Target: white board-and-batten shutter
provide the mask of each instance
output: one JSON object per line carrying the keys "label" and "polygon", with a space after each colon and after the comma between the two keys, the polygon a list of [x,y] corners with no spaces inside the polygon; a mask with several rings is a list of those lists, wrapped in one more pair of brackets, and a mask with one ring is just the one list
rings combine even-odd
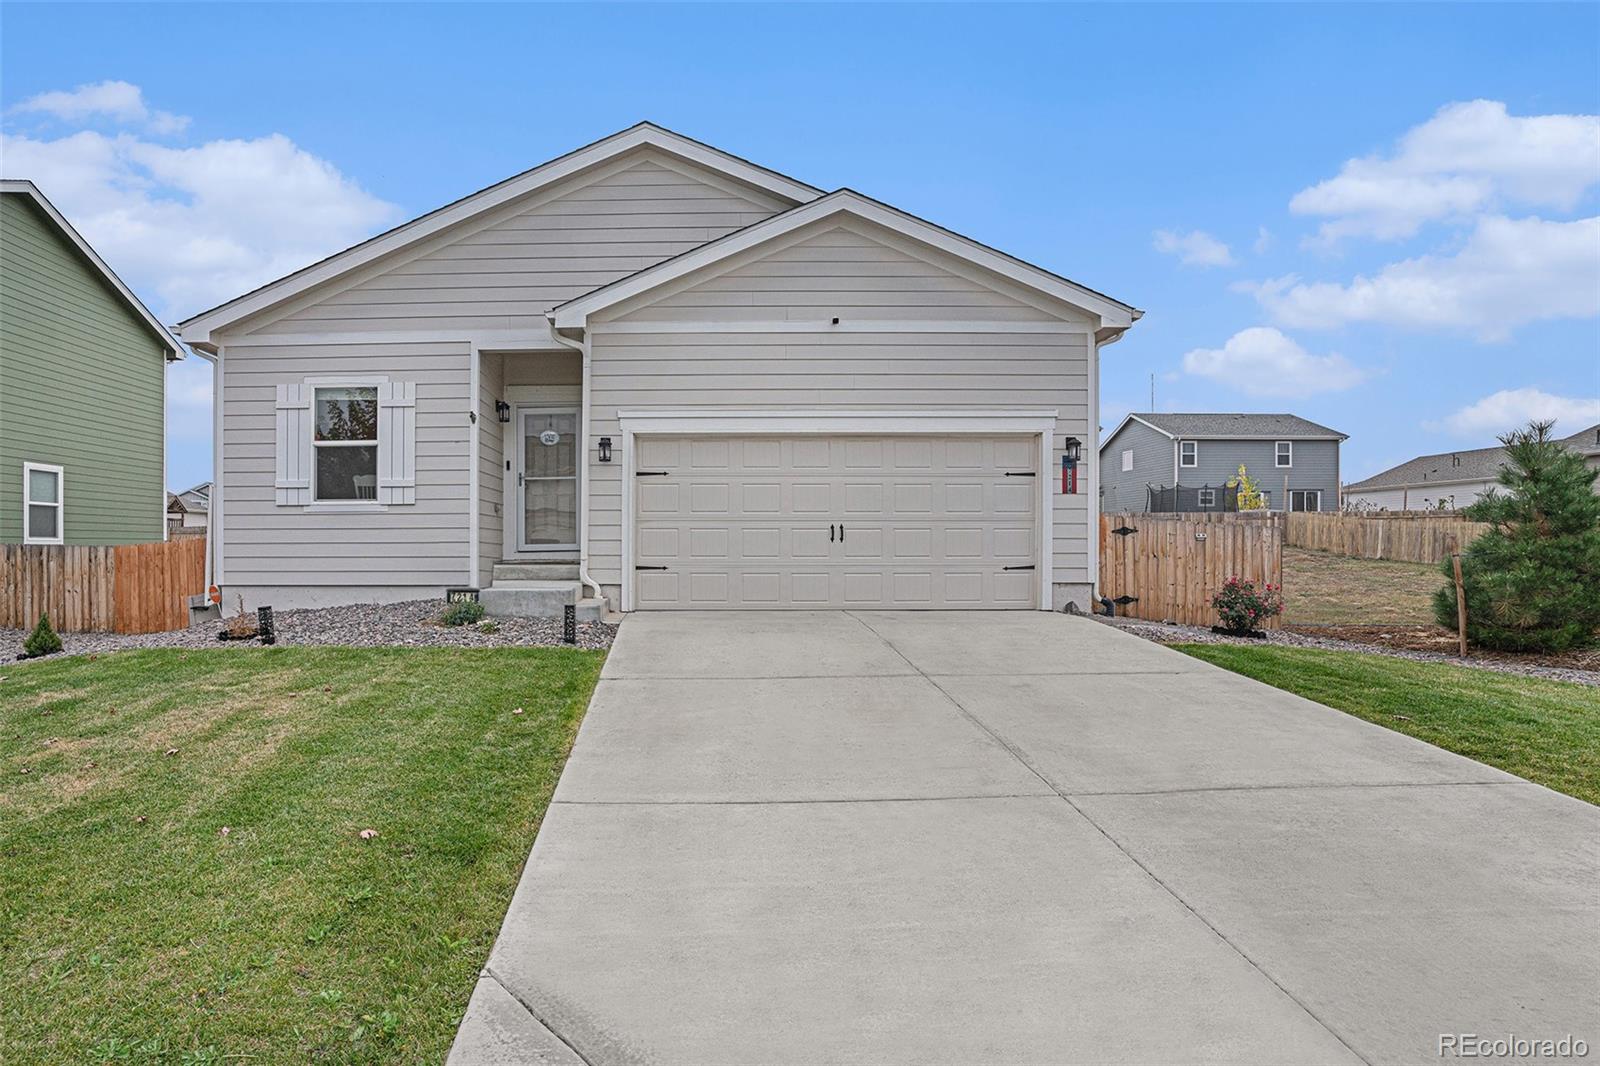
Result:
{"label": "white board-and-batten shutter", "polygon": [[381,504],[415,504],[416,382],[385,382],[378,385],[378,428],[377,501]]}
{"label": "white board-and-batten shutter", "polygon": [[302,384],[279,384],[276,388],[276,422],[275,503],[280,506],[305,505],[312,503],[312,439],[311,408],[312,388]]}

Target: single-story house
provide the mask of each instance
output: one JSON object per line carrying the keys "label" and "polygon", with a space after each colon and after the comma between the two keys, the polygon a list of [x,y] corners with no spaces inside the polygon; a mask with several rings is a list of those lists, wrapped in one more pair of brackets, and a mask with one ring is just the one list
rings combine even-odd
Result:
{"label": "single-story house", "polygon": [[169,535],[199,535],[204,533],[208,524],[211,481],[206,481],[182,492],[169,494],[167,512]]}
{"label": "single-story house", "polygon": [[165,535],[164,407],[166,364],[185,358],[185,347],[149,310],[30,180],[0,180],[0,387],[0,543],[35,545],[111,545],[162,541]]}
{"label": "single-story house", "polygon": [[216,473],[210,501],[215,582],[250,605],[298,606],[427,598],[458,586],[478,589],[493,613],[544,613],[579,600],[581,610],[892,607],[1057,609],[1087,602],[1096,567],[1095,471],[1064,478],[1061,468],[1097,425],[1098,355],[1141,316],[1132,306],[849,189],[826,191],[644,122],[476,193],[181,323],[181,337],[216,360]]}
{"label": "single-story house", "polygon": [[[1420,456],[1345,487],[1345,498],[1348,505],[1369,510],[1458,510],[1469,506],[1493,487],[1498,487],[1497,478],[1506,461],[1504,447],[1497,446]],[[1561,439],[1565,446],[1583,455],[1591,468],[1600,469],[1600,423]]]}
{"label": "single-story house", "polygon": [[1226,486],[1243,465],[1272,510],[1338,511],[1340,446],[1348,435],[1291,414],[1217,413],[1134,413],[1127,415],[1100,447],[1101,507],[1107,511],[1219,511],[1233,509]]}

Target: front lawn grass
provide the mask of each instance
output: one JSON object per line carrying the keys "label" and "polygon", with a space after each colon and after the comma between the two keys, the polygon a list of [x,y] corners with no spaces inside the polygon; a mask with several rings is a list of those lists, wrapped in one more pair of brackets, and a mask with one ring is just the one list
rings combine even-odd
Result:
{"label": "front lawn grass", "polygon": [[287,648],[219,651],[156,650],[0,667],[0,1062],[442,1062],[497,930],[599,672],[604,653],[559,649],[353,649]]}
{"label": "front lawn grass", "polygon": [[1419,662],[1372,654],[1291,647],[1206,644],[1173,645],[1187,654],[1428,742],[1581,799],[1600,805],[1600,688],[1432,662]]}

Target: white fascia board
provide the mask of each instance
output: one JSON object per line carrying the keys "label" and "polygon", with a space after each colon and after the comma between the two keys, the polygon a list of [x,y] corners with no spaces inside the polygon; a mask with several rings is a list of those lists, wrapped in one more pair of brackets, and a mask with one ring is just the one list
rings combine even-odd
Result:
{"label": "white fascia board", "polygon": [[103,278],[114,288],[127,304],[157,335],[169,353],[169,362],[184,359],[187,353],[185,346],[142,302],[121,280],[56,208],[31,181],[23,179],[0,180],[0,192],[27,196],[43,211]]}
{"label": "white fascia board", "polygon": [[216,331],[482,213],[630,151],[649,146],[800,204],[819,198],[822,191],[657,126],[642,123],[466,197],[181,323],[177,329],[188,342],[208,344]]}
{"label": "white fascia board", "polygon": [[853,433],[886,434],[1032,434],[1053,432],[1059,413],[1055,410],[825,410],[781,409],[773,410],[621,410],[616,415],[626,433],[642,435],[698,433],[731,434],[830,434]]}
{"label": "white fascia board", "polygon": [[1140,315],[1137,310],[1084,287],[844,188],[674,257],[556,307],[549,315],[556,329],[584,330],[589,315],[786,234],[804,226],[842,213],[868,221],[1052,297],[1099,318],[1102,329],[1128,329]]}

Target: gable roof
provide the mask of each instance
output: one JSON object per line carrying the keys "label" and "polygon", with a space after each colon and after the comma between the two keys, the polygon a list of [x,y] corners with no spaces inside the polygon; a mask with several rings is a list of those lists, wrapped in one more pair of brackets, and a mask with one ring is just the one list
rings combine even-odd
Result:
{"label": "gable roof", "polygon": [[1223,413],[1131,413],[1106,440],[1107,444],[1131,420],[1140,422],[1169,438],[1204,439],[1313,439],[1344,441],[1349,436],[1344,433],[1291,414]]}
{"label": "gable roof", "polygon": [[208,343],[211,333],[375,260],[562,179],[639,148],[652,147],[798,204],[822,196],[821,190],[649,122],[642,122],[568,153],[411,220],[360,243],[181,322],[178,331],[193,343]]}
{"label": "gable roof", "polygon": [[846,188],[830,193],[696,247],[556,306],[547,316],[557,330],[583,329],[590,315],[815,222],[842,214],[877,224],[1100,317],[1103,328],[1119,334],[1142,316],[1142,311],[1089,288]]}
{"label": "gable roof", "polygon": [[125,304],[151,331],[166,350],[168,362],[186,358],[186,348],[120,279],[32,181],[24,179],[0,179],[0,193],[24,196],[36,206],[113,290]]}
{"label": "gable roof", "polygon": [[[1495,480],[1506,461],[1505,448],[1496,446],[1420,456],[1345,487],[1350,491],[1432,485]],[[1557,441],[1565,446],[1583,455],[1600,453],[1600,423]]]}

